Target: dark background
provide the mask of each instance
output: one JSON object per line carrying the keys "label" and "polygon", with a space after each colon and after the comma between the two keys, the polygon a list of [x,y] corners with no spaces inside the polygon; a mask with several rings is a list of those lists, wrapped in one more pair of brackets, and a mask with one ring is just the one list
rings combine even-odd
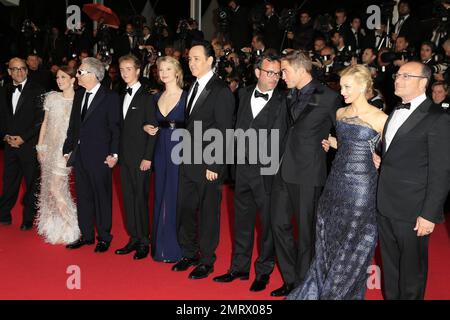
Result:
{"label": "dark background", "polygon": [[[39,26],[54,25],[59,27],[65,30],[65,13],[66,1],[62,0],[21,0],[19,7],[6,7],[0,4],[0,26],[4,31],[6,27],[12,27],[15,29],[19,29],[24,19],[29,18]],[[313,14],[320,13],[333,12],[338,7],[343,7],[347,9],[350,15],[355,14],[363,14],[366,8],[371,4],[379,4],[387,1],[385,0],[342,0],[338,1],[320,0],[308,0],[304,8],[311,10]],[[169,24],[173,27],[180,18],[185,18],[189,17],[190,0],[150,0],[157,15],[166,15]],[[127,22],[129,17],[135,14],[140,14],[147,0],[105,0],[104,4],[114,10],[119,16],[123,22]],[[411,2],[414,15],[420,19],[425,19],[431,16],[431,12],[429,4],[431,0],[417,0]],[[279,11],[283,8],[293,8],[303,2],[302,1],[294,0],[274,0],[273,2]],[[251,7],[258,3],[263,4],[264,0],[241,0],[242,5]],[[76,4],[81,6],[86,3],[90,3],[93,1],[83,0],[68,0],[69,5]],[[202,10],[206,10],[211,0],[202,0]],[[219,4],[226,5],[227,0],[218,0]],[[89,19],[83,14],[84,19],[89,20]]]}

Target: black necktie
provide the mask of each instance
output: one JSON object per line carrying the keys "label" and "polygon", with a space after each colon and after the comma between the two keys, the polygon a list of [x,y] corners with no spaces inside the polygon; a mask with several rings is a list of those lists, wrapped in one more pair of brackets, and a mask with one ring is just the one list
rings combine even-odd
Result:
{"label": "black necktie", "polygon": [[397,105],[396,110],[401,109],[407,109],[409,110],[411,106],[411,103],[401,103]]}
{"label": "black necktie", "polygon": [[193,89],[191,96],[188,103],[186,111],[186,115],[189,116],[192,108],[193,106],[193,102],[196,96],[198,90],[199,84],[197,80],[196,82]]}
{"label": "black necktie", "polygon": [[267,101],[268,101],[269,97],[269,94],[265,93],[267,94],[264,94],[260,92],[257,90],[256,89],[254,94],[255,98],[262,98]]}
{"label": "black necktie", "polygon": [[15,92],[17,89],[20,93],[22,90],[22,84],[20,84],[16,86],[13,85],[13,90],[14,88],[13,92]]}
{"label": "black necktie", "polygon": [[86,92],[85,97],[85,99],[81,113],[81,119],[83,122],[88,108],[89,96],[93,93],[89,92]]}
{"label": "black necktie", "polygon": [[126,93],[128,93],[131,97],[132,94],[132,90],[134,89],[130,88],[128,88],[126,89]]}

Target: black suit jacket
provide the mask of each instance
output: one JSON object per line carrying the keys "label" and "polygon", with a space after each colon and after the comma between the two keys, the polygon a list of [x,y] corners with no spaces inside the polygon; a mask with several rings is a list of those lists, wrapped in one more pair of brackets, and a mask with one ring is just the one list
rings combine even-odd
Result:
{"label": "black suit jacket", "polygon": [[409,16],[406,20],[402,25],[399,32],[398,36],[405,36],[409,42],[411,46],[413,46],[418,47],[418,46],[423,38],[423,31],[421,26],[421,22],[417,19],[415,17]]}
{"label": "black suit jacket", "polygon": [[[383,139],[382,161],[379,178],[377,202],[380,214],[387,217],[414,223],[419,216],[435,223],[443,222],[443,205],[448,194],[450,183],[450,123],[449,116],[438,106],[433,104],[431,100],[427,99],[415,110],[397,132],[387,150],[385,140]],[[384,130],[385,133],[392,115],[392,113],[386,123]]]}
{"label": "black suit jacket", "polygon": [[[200,94],[191,112],[190,116],[187,116],[186,123],[186,129],[189,133],[191,137],[191,147],[190,164],[181,164],[180,171],[196,182],[206,181],[206,169],[219,174],[219,180],[223,177],[226,159],[221,159],[221,163],[205,164],[203,157],[203,151],[211,142],[201,142],[201,148],[194,149],[195,139],[202,141],[202,137],[199,137],[194,134],[194,122],[200,122],[202,126],[202,134],[207,130],[211,128],[220,130],[222,134],[224,147],[231,147],[225,145],[225,141],[226,129],[233,129],[233,115],[235,107],[235,103],[233,94],[223,81],[214,75]],[[194,153],[199,153],[201,151],[201,164],[194,164]],[[225,158],[225,149],[223,152]]]}
{"label": "black suit jacket", "polygon": [[[150,124],[157,126],[157,122],[155,116],[155,104],[150,93],[148,93],[143,85],[141,86],[134,96],[131,102],[125,118],[121,117],[121,124],[120,153],[119,163],[138,168],[142,160],[147,160],[151,161],[153,157],[154,148],[157,136],[148,135],[143,129],[143,125]],[[121,105],[123,107],[124,96],[122,96]],[[123,110],[121,114],[123,116]]]}
{"label": "black suit jacket", "polygon": [[76,92],[66,139],[63,148],[63,154],[71,154],[66,166],[75,165],[76,153],[79,152],[84,166],[92,168],[100,166],[105,166],[104,161],[108,155],[119,154],[119,147],[121,115],[120,100],[118,94],[102,86],[101,86],[92,101],[86,114],[84,121],[81,121],[81,112],[83,97],[86,89],[81,89]]}
{"label": "black suit jacket", "polygon": [[[6,134],[14,136],[19,136],[26,142],[17,150],[20,156],[27,157],[35,157],[35,150],[34,148],[37,143],[41,124],[43,120],[44,112],[42,106],[44,89],[37,84],[28,79],[22,90],[14,116],[12,110],[13,110],[12,103],[13,88],[12,84],[8,84],[5,91],[5,98],[0,100],[0,136],[2,140]],[[9,149],[9,144],[5,146]]]}
{"label": "black suit jacket", "polygon": [[[285,182],[307,186],[322,186],[325,184],[327,172],[326,157],[326,152],[322,149],[321,141],[327,138],[330,132],[331,127],[335,124],[336,115],[336,111],[341,102],[340,96],[329,88],[320,83],[316,80],[311,80],[315,82],[316,88],[313,94],[310,102],[303,110],[295,121],[291,120],[290,127],[287,132],[284,152],[282,157],[281,168],[281,174],[282,178]],[[291,102],[291,97],[287,97],[288,109]]]}
{"label": "black suit jacket", "polygon": [[[253,117],[251,107],[251,100],[255,87],[255,85],[242,89],[239,93],[239,105],[235,129],[240,129],[247,130],[246,123],[250,123],[250,127],[256,130],[265,129],[268,131],[267,141],[269,146],[260,145],[260,140],[258,137],[258,148],[262,147],[265,153],[267,149],[267,155],[271,156],[274,148],[278,148],[278,152],[279,156],[277,160],[278,162],[280,160],[282,151],[283,150],[282,143],[287,130],[287,112],[286,99],[283,93],[276,89],[274,91],[271,98],[257,116],[254,120]],[[273,175],[263,175],[265,191],[270,192],[273,178]],[[271,145],[271,130],[279,130],[279,138],[276,143],[276,145]],[[256,165],[262,168],[271,166],[260,162],[259,157]],[[249,159],[248,150],[246,150],[246,158]]]}

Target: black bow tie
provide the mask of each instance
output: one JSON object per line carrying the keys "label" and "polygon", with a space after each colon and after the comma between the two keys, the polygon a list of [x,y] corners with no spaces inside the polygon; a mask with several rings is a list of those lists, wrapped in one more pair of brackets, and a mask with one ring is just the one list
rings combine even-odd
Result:
{"label": "black bow tie", "polygon": [[256,89],[254,94],[255,98],[262,98],[266,100],[267,102],[269,98],[269,94],[265,93],[267,94],[264,94],[260,92],[257,90]]}
{"label": "black bow tie", "polygon": [[126,89],[126,93],[128,93],[131,97],[132,94],[132,90],[134,89],[130,88],[128,88]]}
{"label": "black bow tie", "polygon": [[14,91],[19,90],[20,93],[22,90],[22,84],[20,84],[16,86],[13,85],[13,90],[14,88],[13,92],[16,92]]}
{"label": "black bow tie", "polygon": [[401,103],[399,104],[398,104],[396,108],[397,110],[400,109],[407,109],[409,110],[411,106],[411,103]]}

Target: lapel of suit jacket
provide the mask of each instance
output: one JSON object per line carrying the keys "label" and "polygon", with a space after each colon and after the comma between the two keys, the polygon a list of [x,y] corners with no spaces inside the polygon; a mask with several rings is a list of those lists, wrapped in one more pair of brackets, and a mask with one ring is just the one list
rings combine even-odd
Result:
{"label": "lapel of suit jacket", "polygon": [[247,89],[247,91],[243,97],[242,102],[240,106],[241,108],[238,109],[238,115],[237,119],[238,123],[236,123],[236,127],[240,127],[242,120],[246,113],[250,112],[251,116],[253,117],[251,109],[251,98],[253,93],[256,86],[252,86]]}
{"label": "lapel of suit jacket", "polygon": [[[133,97],[133,99],[131,101],[124,120],[125,122],[129,117],[130,111],[132,110],[132,106],[139,98],[143,90],[143,85],[140,86],[140,87]],[[123,117],[123,100],[122,102],[122,119]],[[129,93],[125,93],[125,95],[127,94]]]}
{"label": "lapel of suit jacket", "polygon": [[395,143],[404,136],[411,130],[424,118],[425,118],[429,109],[432,104],[431,100],[427,98],[407,119],[400,127],[397,131],[392,140],[388,149],[385,153],[385,156]]}
{"label": "lapel of suit jacket", "polygon": [[214,75],[209,81],[201,93],[196,102],[192,108],[191,113],[188,118],[188,123],[190,123],[193,118],[193,116],[200,110],[208,96],[211,91],[212,84],[216,81],[216,76]]}
{"label": "lapel of suit jacket", "polygon": [[[273,124],[278,117],[281,107],[280,109],[281,97],[280,93],[276,87],[271,98],[265,108],[269,108],[267,109],[269,117],[268,116],[267,130],[272,128]],[[270,134],[270,130],[269,131]]]}
{"label": "lapel of suit jacket", "polygon": [[87,120],[93,112],[98,106],[105,96],[105,88],[101,85],[93,99],[88,109],[85,117],[83,123],[87,121]]}
{"label": "lapel of suit jacket", "polygon": [[12,103],[13,89],[12,85],[10,86],[8,86],[6,95],[7,97],[7,107],[8,111],[11,116],[13,115],[13,107]]}
{"label": "lapel of suit jacket", "polygon": [[389,123],[392,118],[394,112],[391,112],[386,121],[383,129],[382,142],[382,156],[383,154],[383,157],[386,152],[386,137],[385,139],[387,128]]}
{"label": "lapel of suit jacket", "polygon": [[30,81],[28,80],[23,88],[18,101],[14,115],[18,114],[18,113],[23,105],[26,97],[29,93],[29,91],[28,91],[30,87]]}
{"label": "lapel of suit jacket", "polygon": [[321,99],[321,95],[323,92],[323,90],[318,87],[319,85],[318,83],[316,87],[314,90],[313,94],[311,95],[311,99],[310,101],[304,108],[300,113],[294,123],[296,123],[301,119],[305,117],[315,106],[319,105]]}

